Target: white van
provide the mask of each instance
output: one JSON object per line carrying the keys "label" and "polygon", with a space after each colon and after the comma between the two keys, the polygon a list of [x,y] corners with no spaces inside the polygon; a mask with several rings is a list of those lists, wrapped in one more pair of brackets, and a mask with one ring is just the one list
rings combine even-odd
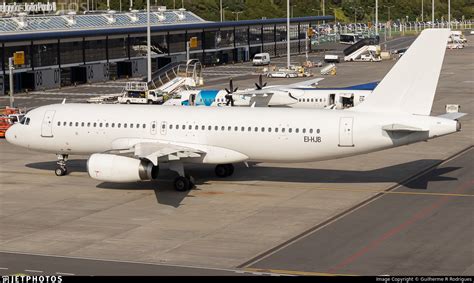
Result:
{"label": "white van", "polygon": [[258,53],[257,55],[256,53],[253,59],[253,65],[266,65],[270,64],[270,57],[269,53]]}

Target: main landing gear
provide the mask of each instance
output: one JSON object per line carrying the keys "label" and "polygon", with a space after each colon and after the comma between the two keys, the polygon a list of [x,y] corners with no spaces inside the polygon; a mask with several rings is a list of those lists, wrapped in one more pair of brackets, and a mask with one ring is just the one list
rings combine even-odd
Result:
{"label": "main landing gear", "polygon": [[63,176],[67,174],[67,166],[66,168],[68,156],[67,154],[58,154],[57,157],[58,159],[57,163],[57,167],[55,170],[55,174],[58,176]]}
{"label": "main landing gear", "polygon": [[189,175],[184,173],[184,167],[182,163],[178,162],[172,162],[174,163],[170,163],[170,165],[169,169],[178,173],[179,176],[175,178],[174,183],[174,187],[176,191],[180,191],[181,192],[186,191],[191,189],[195,186],[193,177]]}
{"label": "main landing gear", "polygon": [[234,173],[234,166],[231,164],[220,164],[215,167],[215,173],[217,176],[222,178],[230,176]]}
{"label": "main landing gear", "polygon": [[[183,164],[179,162],[171,163],[169,169],[178,173],[179,176],[175,178],[174,182],[174,186],[175,190],[181,192],[186,191],[191,189],[195,186],[193,177],[189,175],[184,173],[184,169]],[[217,176],[222,178],[230,176],[234,173],[234,166],[231,164],[220,164],[215,167],[215,172]]]}

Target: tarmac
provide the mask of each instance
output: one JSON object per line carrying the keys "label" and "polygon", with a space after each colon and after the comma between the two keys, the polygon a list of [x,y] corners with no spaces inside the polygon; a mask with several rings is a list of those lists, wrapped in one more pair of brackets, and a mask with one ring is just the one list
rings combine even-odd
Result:
{"label": "tarmac", "polygon": [[[321,162],[290,164],[257,164],[248,168],[239,164],[233,176],[224,180],[216,178],[210,166],[189,166],[188,170],[196,179],[197,188],[189,192],[178,193],[172,189],[172,174],[164,172],[159,181],[122,184],[102,183],[89,178],[85,170],[86,156],[72,156],[68,165],[71,173],[63,178],[54,176],[55,155],[26,151],[0,140],[0,252],[0,275],[39,269],[47,273],[101,274],[100,268],[87,273],[89,260],[104,261],[118,269],[128,262],[139,263],[125,268],[129,274],[148,273],[140,264],[153,264],[158,274],[180,274],[182,268],[190,268],[189,273],[204,274],[236,271],[305,275],[352,274],[437,274],[447,273],[473,275],[473,246],[472,159],[473,131],[474,46],[458,50],[447,50],[431,115],[444,114],[446,104],[461,104],[461,111],[471,114],[461,118],[463,131],[425,142],[353,157]],[[377,63],[352,62],[339,64],[336,76],[326,76],[319,86],[342,86],[381,80],[396,61],[389,60]],[[110,89],[101,86],[82,91],[80,87],[45,93],[20,95],[16,102],[29,107],[60,102],[66,96],[73,101],[83,101],[95,89]],[[233,80],[240,87],[251,87],[257,77],[251,73]],[[205,87],[226,86],[229,75],[222,75]],[[64,261],[65,266],[47,265],[57,257],[72,258]],[[284,79],[268,79],[269,83],[282,84]],[[9,98],[0,98],[0,104],[6,104]],[[415,186],[405,182],[414,178]],[[35,261],[47,266],[35,267]],[[285,58],[278,58],[275,62],[284,62]],[[50,259],[34,257],[42,255]]]}

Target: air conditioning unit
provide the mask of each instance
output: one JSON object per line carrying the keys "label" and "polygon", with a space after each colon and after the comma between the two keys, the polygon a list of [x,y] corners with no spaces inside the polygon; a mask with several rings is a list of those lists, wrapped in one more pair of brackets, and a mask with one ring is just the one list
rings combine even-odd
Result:
{"label": "air conditioning unit", "polygon": [[138,21],[139,19],[137,14],[138,12],[138,10],[131,10],[129,14],[128,12],[127,15],[130,19],[131,22],[133,23]]}

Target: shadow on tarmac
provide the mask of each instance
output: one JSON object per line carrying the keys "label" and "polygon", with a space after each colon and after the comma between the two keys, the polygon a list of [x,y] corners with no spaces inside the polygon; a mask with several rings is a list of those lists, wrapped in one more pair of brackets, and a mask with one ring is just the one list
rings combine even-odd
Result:
{"label": "shadow on tarmac", "polygon": [[[198,190],[199,186],[204,185],[211,180],[240,181],[263,181],[278,182],[346,184],[351,183],[388,183],[399,182],[407,177],[418,168],[426,168],[440,162],[440,160],[428,159],[423,159],[377,169],[364,171],[349,170],[292,168],[259,166],[255,164],[248,168],[241,164],[236,164],[236,170],[233,176],[222,179],[215,176],[212,165],[192,165],[186,166],[186,171],[195,178],[196,187],[192,190]],[[173,181],[176,174],[168,170],[161,170],[158,179],[150,182],[114,183],[106,182],[100,183],[97,187],[101,189],[128,190],[153,190],[158,203],[178,208],[185,197],[194,197],[188,192],[178,192],[173,189]],[[443,175],[456,171],[462,167],[444,167],[435,169],[424,175],[404,185],[409,189],[426,190],[430,182],[447,181],[456,180],[456,178]],[[68,160],[68,171],[73,172],[86,172],[86,159]],[[25,164],[30,168],[53,171],[56,167],[56,161]]]}

